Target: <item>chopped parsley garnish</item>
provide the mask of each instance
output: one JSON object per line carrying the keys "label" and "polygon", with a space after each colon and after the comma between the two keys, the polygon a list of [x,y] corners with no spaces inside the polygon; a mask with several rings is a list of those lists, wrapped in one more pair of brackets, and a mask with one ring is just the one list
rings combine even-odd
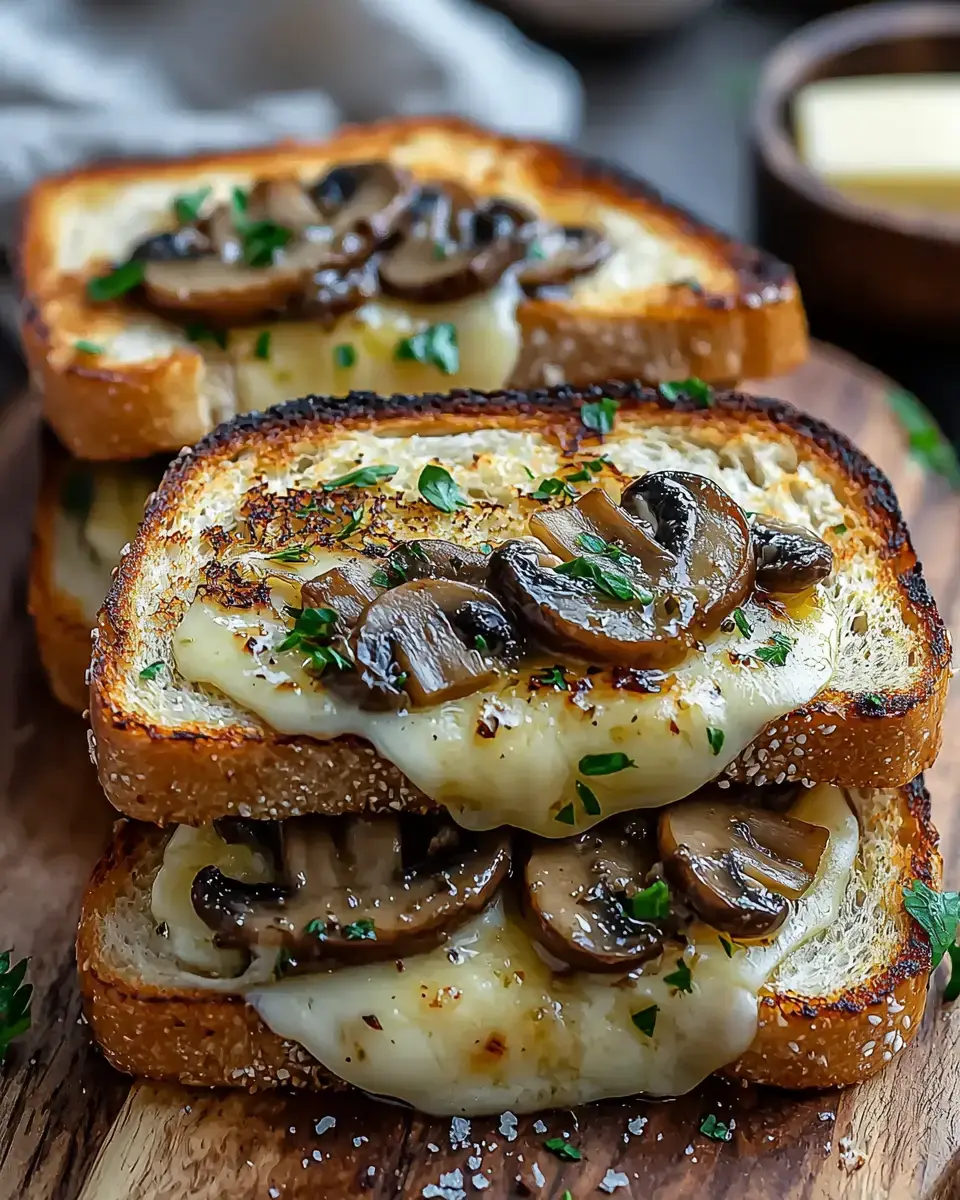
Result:
{"label": "chopped parsley garnish", "polygon": [[362,918],[353,923],[343,926],[343,932],[347,940],[377,940],[374,922],[372,919]]}
{"label": "chopped parsley garnish", "polygon": [[863,704],[868,708],[874,711],[884,711],[886,706],[882,697],[876,694],[868,693],[863,695]]}
{"label": "chopped parsley garnish", "polygon": [[581,422],[587,428],[596,432],[602,436],[611,432],[614,426],[616,414],[619,407],[619,402],[609,397],[604,397],[599,401],[586,403],[581,406],[580,413]]}
{"label": "chopped parsley garnish", "polygon": [[754,653],[758,659],[769,665],[780,666],[785,665],[788,655],[794,644],[794,639],[780,633],[775,633],[768,641],[768,645],[758,647]]}
{"label": "chopped parsley garnish", "polygon": [[535,476],[533,472],[529,467],[524,464],[521,464],[523,470],[529,479],[534,480]]}
{"label": "chopped parsley garnish", "polygon": [[733,1135],[729,1125],[722,1122],[713,1114],[709,1114],[703,1120],[699,1128],[701,1133],[713,1140],[725,1142],[729,1142]]}
{"label": "chopped parsley garnish", "polygon": [[364,506],[352,510],[349,519],[341,530],[334,535],[334,540],[344,540],[350,536],[359,529],[363,521],[364,515]]}
{"label": "chopped parsley garnish", "polygon": [[443,261],[448,257],[448,253],[447,246],[442,242],[434,242],[432,248],[432,256],[434,260]]}
{"label": "chopped parsley garnish", "polygon": [[554,1137],[545,1140],[543,1144],[545,1148],[561,1160],[568,1161],[580,1161],[582,1157],[581,1151],[561,1137]]}
{"label": "chopped parsley garnish", "polygon": [[568,483],[589,482],[593,479],[591,475],[586,469],[580,469],[574,473],[568,474],[565,478]]}
{"label": "chopped parsley garnish", "polygon": [[269,220],[261,220],[242,224],[238,229],[241,236],[243,261],[248,267],[265,268],[273,264],[276,252],[287,246],[294,236],[293,230]]}
{"label": "chopped parsley garnish", "polygon": [[601,806],[594,792],[585,784],[581,780],[577,780],[575,785],[578,796],[583,806],[584,810],[588,815],[597,816],[601,814]]}
{"label": "chopped parsley garnish", "polygon": [[309,550],[302,544],[295,544],[264,556],[268,561],[277,561],[283,563],[300,563],[312,561],[312,556]]}
{"label": "chopped parsley garnish", "polygon": [[898,388],[888,395],[888,401],[906,434],[911,455],[926,468],[948,479],[954,487],[960,487],[960,460],[955,449],[934,418],[915,395]]}
{"label": "chopped parsley garnish", "polygon": [[573,803],[568,803],[559,810],[555,817],[555,821],[572,826],[575,824],[575,815]]}
{"label": "chopped parsley garnish", "polygon": [[[903,889],[904,905],[906,910],[928,935],[931,949],[931,970],[935,969],[954,944],[960,919],[960,895],[956,892],[938,892],[919,880],[915,880]],[[951,952],[951,963],[955,959]]]}
{"label": "chopped parsley garnish", "polygon": [[737,629],[744,638],[750,637],[753,631],[749,621],[742,609],[738,607],[733,612],[733,619]]}
{"label": "chopped parsley garnish", "polygon": [[395,345],[394,358],[400,361],[414,361],[435,366],[445,375],[453,375],[459,370],[460,360],[456,326],[448,321],[430,326],[422,332],[400,339]]}
{"label": "chopped parsley garnish", "polygon": [[655,882],[632,895],[623,895],[620,902],[626,914],[634,919],[641,921],[653,921],[662,919],[668,916],[671,910],[670,889],[664,880],[656,880]]}
{"label": "chopped parsley garnish", "polygon": [[323,919],[315,918],[309,921],[304,928],[304,933],[309,936],[314,936],[323,941],[326,936],[326,925]]}
{"label": "chopped parsley garnish", "polygon": [[220,329],[215,329],[198,322],[190,322],[185,325],[184,330],[189,340],[195,343],[199,343],[203,341],[211,341],[221,349],[226,349],[227,343],[227,331]]}
{"label": "chopped parsley garnish", "polygon": [[361,467],[322,484],[323,491],[331,491],[341,487],[369,487],[390,479],[396,474],[399,469],[396,465],[382,465]]}
{"label": "chopped parsley garnish", "polygon": [[334,635],[337,616],[333,609],[325,608],[308,608],[301,610],[287,608],[287,612],[294,617],[294,626],[278,647],[279,651],[299,650],[306,655],[308,664],[317,674],[321,674],[330,666],[343,671],[352,669],[352,663],[329,644]]}
{"label": "chopped parsley garnish", "polygon": [[578,535],[576,540],[578,544],[589,552],[610,558],[614,563],[631,556],[625,551],[614,543],[607,542],[597,535],[587,532],[583,532]]}
{"label": "chopped parsley garnish", "polygon": [[721,935],[719,935],[719,942],[726,956],[730,960],[733,955],[734,949],[733,942]]}
{"label": "chopped parsley garnish", "polygon": [[89,299],[98,302],[109,301],[118,298],[142,284],[147,263],[140,260],[131,260],[111,270],[108,274],[94,278],[88,281],[86,289]]}
{"label": "chopped parsley garnish", "polygon": [[479,546],[480,551],[485,554],[491,554],[493,551],[492,545],[488,542],[482,542]]}
{"label": "chopped parsley garnish", "polygon": [[481,634],[475,635],[473,640],[475,648],[482,653],[487,653],[489,650],[487,639]]}
{"label": "chopped parsley garnish", "polygon": [[714,756],[719,756],[725,740],[725,734],[723,730],[715,727],[707,727],[706,732],[708,742]]}
{"label": "chopped parsley garnish", "polygon": [[564,494],[572,498],[578,495],[577,491],[571,484],[557,477],[551,477],[542,479],[536,490],[530,493],[532,499],[546,500],[561,494]]}
{"label": "chopped parsley garnish", "polygon": [[268,330],[264,330],[258,336],[254,345],[254,357],[259,360],[266,361],[270,359],[271,341],[272,333]]}
{"label": "chopped parsley garnish", "polygon": [[600,776],[616,773],[628,768],[637,766],[635,762],[622,752],[610,752],[608,753],[585,755],[579,761],[579,772],[587,776]]}
{"label": "chopped parsley garnish", "polygon": [[592,559],[579,557],[559,564],[555,569],[559,574],[590,582],[598,592],[621,601],[651,604],[654,598],[651,592],[636,585],[624,574]]}
{"label": "chopped parsley garnish", "polygon": [[661,396],[666,400],[673,403],[682,398],[688,398],[693,400],[698,408],[708,408],[712,406],[713,400],[713,389],[701,379],[694,377],[680,381],[663,383],[659,385],[658,390]]}
{"label": "chopped parsley garnish", "polygon": [[951,965],[950,978],[944,990],[943,997],[945,1002],[954,1002],[960,995],[960,947],[954,942],[946,949]]}
{"label": "chopped parsley garnish", "polygon": [[30,1028],[31,1022],[30,1009],[32,986],[24,983],[29,961],[27,957],[11,967],[12,949],[0,954],[0,1063],[2,1063],[11,1042]]}
{"label": "chopped parsley garnish", "polygon": [[139,673],[139,679],[146,681],[151,681],[156,680],[160,673],[162,672],[166,665],[162,660],[158,660],[144,667]]}
{"label": "chopped parsley garnish", "polygon": [[101,355],[104,351],[104,346],[84,339],[80,339],[74,343],[74,348],[82,353],[90,355]]}
{"label": "chopped parsley garnish", "polygon": [[389,588],[397,585],[391,578],[387,570],[377,569],[371,576],[371,582],[376,586]]}
{"label": "chopped parsley garnish", "polygon": [[688,965],[684,959],[678,959],[676,971],[664,976],[664,983],[682,993],[692,993],[692,974]]}
{"label": "chopped parsley garnish", "polygon": [[357,360],[356,348],[350,343],[341,343],[334,347],[333,353],[335,366],[340,369],[348,369],[354,366]]}
{"label": "chopped parsley garnish", "polygon": [[547,256],[546,252],[541,244],[538,240],[534,240],[528,246],[526,255],[527,259],[536,260],[544,260]]}
{"label": "chopped parsley garnish", "polygon": [[531,676],[531,681],[542,686],[552,686],[557,690],[566,691],[570,689],[565,676],[566,668],[561,665],[556,665],[542,669]]}
{"label": "chopped parsley garnish", "polygon": [[190,224],[196,221],[205,203],[212,193],[212,187],[204,186],[194,191],[177,195],[173,201],[173,210],[178,221],[182,224]]}
{"label": "chopped parsley garnish", "polygon": [[245,224],[247,219],[248,201],[247,193],[240,186],[234,186],[231,191],[231,213],[234,224],[239,227]]}
{"label": "chopped parsley garnish", "polygon": [[460,507],[469,506],[468,498],[464,496],[456,482],[445,468],[432,464],[428,464],[423,468],[418,481],[418,489],[423,498],[440,510],[447,513],[453,513]]}
{"label": "chopped parsley garnish", "polygon": [[839,523],[839,524],[832,526],[832,532],[837,535],[842,535],[848,532],[848,528],[845,523]]}
{"label": "chopped parsley garnish", "polygon": [[657,1016],[659,1012],[659,1006],[654,1004],[631,1015],[632,1022],[639,1032],[648,1037],[652,1037],[655,1029]]}

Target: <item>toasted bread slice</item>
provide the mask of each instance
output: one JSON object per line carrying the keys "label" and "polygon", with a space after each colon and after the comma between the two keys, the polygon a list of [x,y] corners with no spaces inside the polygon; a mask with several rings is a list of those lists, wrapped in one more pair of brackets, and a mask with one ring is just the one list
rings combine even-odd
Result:
{"label": "toasted bread slice", "polygon": [[[901,888],[915,878],[937,887],[941,866],[929,817],[929,799],[920,779],[901,789],[851,794],[862,829],[859,849],[835,925],[802,944],[784,961],[761,993],[758,1030],[749,1051],[727,1069],[742,1078],[791,1089],[848,1086],[878,1071],[915,1035],[923,1012],[931,957],[926,935],[905,913]],[[150,889],[162,858],[166,834],[143,825],[120,821],[108,851],[95,872],[85,898],[77,942],[81,986],[92,1031],[113,1066],[133,1074],[200,1085],[326,1087],[340,1084],[300,1047],[273,1034],[238,994],[199,989],[182,973],[150,914]]]}
{"label": "toasted bread slice", "polygon": [[70,458],[50,441],[44,448],[43,473],[35,517],[27,603],[34,622],[39,652],[54,694],[60,702],[80,713],[88,707],[89,691],[86,675],[90,660],[91,633],[123,547],[134,538],[148,496],[162,474],[163,465],[154,461],[96,466]]}
{"label": "toasted bread slice", "polygon": [[[337,393],[352,389],[415,392],[450,386],[527,388],[569,380],[583,384],[606,378],[681,379],[694,375],[715,383],[780,374],[796,366],[807,354],[806,320],[790,269],[758,251],[733,241],[668,204],[643,182],[557,147],[501,137],[454,119],[416,118],[345,129],[325,145],[280,147],[166,162],[97,167],[44,181],[27,200],[20,255],[24,345],[49,423],[75,456],[93,459],[138,458],[192,443],[237,412],[264,408],[309,390]],[[331,165],[381,158],[404,165],[420,180],[451,180],[481,195],[502,195],[524,203],[547,219],[603,227],[618,251],[606,266],[574,283],[563,298],[519,300],[519,291],[496,309],[420,306],[418,328],[437,321],[461,322],[461,369],[447,380],[433,367],[425,374],[413,363],[393,363],[392,345],[381,346],[383,319],[342,317],[329,335],[317,323],[286,321],[231,332],[226,348],[190,341],[183,329],[128,300],[96,305],[86,297],[85,281],[126,256],[143,237],[170,227],[174,197],[210,185],[219,199],[259,178],[314,178]],[[351,369],[334,370],[334,350],[345,341],[360,347]],[[269,328],[273,347],[268,363],[257,356],[257,338]]]}
{"label": "toasted bread slice", "polygon": [[[603,452],[614,489],[624,481],[611,464],[628,461],[627,477],[657,467],[683,467],[714,478],[745,508],[794,520],[821,534],[834,548],[835,570],[823,593],[839,629],[832,679],[785,715],[769,723],[742,753],[728,742],[713,770],[758,784],[800,778],[855,787],[900,786],[935,759],[950,658],[949,637],[926,586],[888,480],[839,434],[785,404],[734,393],[715,393],[709,407],[631,385],[611,384],[603,388],[485,395],[465,392],[443,397],[349,397],[344,403],[312,398],[234,422],[175,460],[154,497],[101,612],[92,665],[91,718],[101,781],[109,798],[123,813],[158,823],[202,824],[229,813],[266,817],[353,810],[377,804],[418,809],[431,803],[393,763],[356,735],[326,740],[278,731],[212,687],[187,683],[174,666],[174,635],[222,536],[208,527],[234,527],[242,510],[269,533],[264,552],[300,537],[290,522],[291,502],[260,490],[263,478],[281,492],[291,488],[295,509],[318,483],[362,461],[399,463],[399,474],[378,489],[377,516],[357,537],[382,548],[415,533],[479,545],[525,531],[535,479]],[[456,481],[477,503],[448,516],[418,499],[415,489],[420,467],[438,455],[452,467]],[[601,443],[581,425],[580,406],[605,395],[620,403],[615,428]],[[140,672],[157,661],[167,668],[144,679]],[[256,594],[227,598],[250,606]]]}

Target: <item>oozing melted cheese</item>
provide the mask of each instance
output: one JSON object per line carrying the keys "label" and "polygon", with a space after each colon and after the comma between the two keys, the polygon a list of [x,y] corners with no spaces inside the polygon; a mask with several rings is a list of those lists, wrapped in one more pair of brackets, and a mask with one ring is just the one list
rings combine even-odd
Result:
{"label": "oozing melted cheese", "polygon": [[[837,644],[833,615],[812,601],[787,621],[750,602],[743,607],[754,632],[747,640],[737,631],[716,634],[703,652],[694,652],[652,695],[614,689],[606,675],[594,675],[590,690],[575,694],[548,687],[530,691],[531,664],[496,688],[419,711],[371,713],[339,697],[303,670],[301,653],[277,651],[290,625],[279,613],[297,598],[287,585],[276,586],[273,614],[224,609],[205,599],[194,600],[176,632],[173,644],[177,669],[189,681],[212,685],[284,734],[332,738],[348,734],[365,738],[427,795],[445,806],[460,824],[477,830],[506,824],[546,836],[567,836],[571,825],[557,821],[558,811],[573,801],[578,829],[596,822],[575,799],[578,764],[582,756],[619,750],[637,764],[619,773],[589,779],[603,815],[666,804],[687,795],[716,776],[775,718],[811,699],[830,678]],[[785,668],[742,658],[776,632],[796,639]],[[319,575],[342,557],[323,553],[302,574]],[[722,746],[708,730],[723,731]]]}
{"label": "oozing melted cheese", "polygon": [[[332,1073],[367,1091],[401,1099],[428,1113],[473,1115],[510,1109],[525,1112],[635,1094],[670,1096],[686,1093],[712,1072],[736,1060],[751,1044],[757,1028],[758,992],[787,954],[835,921],[858,847],[858,823],[840,790],[823,785],[803,795],[791,811],[794,816],[825,826],[831,834],[815,881],[771,942],[726,954],[712,929],[694,925],[682,957],[691,970],[692,992],[682,994],[664,981],[676,968],[680,947],[628,977],[552,972],[523,931],[499,902],[457,933],[445,948],[406,959],[287,979],[242,992],[274,1032],[301,1045]],[[189,903],[190,884],[202,854],[184,854],[168,854],[154,890],[154,916],[174,927],[196,920]],[[659,1008],[652,1037],[634,1027],[632,1015],[654,1004]],[[203,837],[197,830],[182,830],[183,841]]]}

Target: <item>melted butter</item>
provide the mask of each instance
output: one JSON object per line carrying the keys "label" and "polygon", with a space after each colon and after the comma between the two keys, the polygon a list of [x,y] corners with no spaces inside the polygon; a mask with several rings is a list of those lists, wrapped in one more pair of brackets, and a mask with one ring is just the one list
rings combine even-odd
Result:
{"label": "melted butter", "polygon": [[[451,304],[418,305],[378,299],[339,319],[329,330],[312,323],[285,321],[230,333],[230,354],[235,358],[240,411],[263,409],[285,397],[313,394],[342,395],[351,390],[368,390],[384,394],[437,392],[460,386],[490,391],[502,387],[512,375],[520,350],[521,336],[515,313],[520,296],[517,283],[507,278],[491,291]],[[459,357],[459,369],[447,375],[436,364],[396,359],[396,347],[401,340],[442,322],[455,325]],[[259,360],[253,355],[257,339],[264,328],[270,332],[269,359]],[[338,365],[337,347],[352,348],[352,365]]]}
{"label": "melted butter", "polygon": [[[735,631],[716,635],[702,652],[695,652],[669,676],[661,693],[645,694],[614,688],[595,675],[591,689],[577,695],[547,687],[531,692],[527,681],[537,664],[526,664],[520,676],[505,677],[496,688],[424,710],[370,713],[336,695],[303,669],[302,654],[277,651],[289,625],[279,614],[296,599],[289,584],[276,585],[273,611],[226,610],[204,599],[194,600],[174,636],[174,654],[178,671],[189,681],[211,685],[283,734],[331,738],[351,734],[365,738],[417,786],[467,828],[486,829],[505,824],[550,837],[569,835],[572,827],[555,819],[563,806],[574,801],[577,828],[586,828],[602,817],[586,815],[575,794],[579,760],[585,755],[616,751],[625,752],[637,767],[589,779],[603,815],[671,803],[713,779],[774,719],[812,699],[831,677],[836,650],[836,624],[831,612],[812,604],[801,619],[776,619],[764,608],[748,602],[743,608],[754,631],[748,640]],[[766,641],[776,631],[796,639],[786,667],[744,662],[739,658]],[[341,556],[323,553],[303,574],[316,575],[330,568]],[[722,747],[708,736],[708,729],[724,731]]]}
{"label": "melted butter", "polygon": [[[858,847],[858,823],[840,790],[824,785],[804,794],[791,814],[826,827],[830,835],[816,880],[770,943],[725,953],[713,931],[702,925],[690,929],[691,943],[682,954],[692,973],[692,992],[680,994],[663,979],[676,969],[680,946],[632,976],[553,974],[522,930],[498,902],[452,937],[448,947],[405,959],[402,972],[393,961],[286,979],[246,991],[246,997],[274,1033],[297,1042],[334,1074],[370,1092],[397,1097],[429,1113],[470,1115],[511,1109],[519,1113],[641,1093],[657,1096],[681,1095],[745,1052],[756,1034],[758,994],[764,982],[791,951],[835,921]],[[177,921],[188,910],[191,878],[208,857],[220,863],[226,846],[215,847],[204,831],[184,829],[177,853],[169,849],[153,893],[157,896],[180,898],[161,909],[175,939]],[[631,1017],[654,1004],[659,1008],[652,1038],[635,1029]],[[381,1028],[372,1028],[362,1018],[374,1014]]]}

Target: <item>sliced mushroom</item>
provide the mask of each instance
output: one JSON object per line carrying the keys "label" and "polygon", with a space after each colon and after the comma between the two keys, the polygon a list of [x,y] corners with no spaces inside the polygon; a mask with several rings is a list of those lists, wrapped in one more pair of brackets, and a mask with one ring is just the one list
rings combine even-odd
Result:
{"label": "sliced mushroom", "polygon": [[657,542],[677,558],[671,573],[677,592],[687,591],[695,597],[697,606],[696,628],[702,632],[713,632],[726,616],[742,603],[753,586],[755,569],[750,530],[744,512],[723,489],[706,477],[680,471],[660,471],[643,476],[628,486],[622,494],[621,505],[649,529]]}
{"label": "sliced mushroom", "polygon": [[374,582],[374,578],[381,569],[379,562],[360,557],[354,557],[304,584],[301,590],[301,608],[328,608],[337,613],[339,631],[344,634],[353,627],[368,605],[384,592],[384,586]]}
{"label": "sliced mushroom", "polygon": [[282,948],[297,965],[330,960],[345,963],[368,962],[428,950],[444,941],[464,921],[487,905],[510,869],[509,835],[498,831],[473,835],[456,828],[445,818],[349,817],[336,818],[306,817],[284,821],[278,826],[282,845],[279,883],[247,884],[226,877],[215,866],[202,869],[192,885],[193,908],[225,947]]}
{"label": "sliced mushroom", "polygon": [[596,230],[584,227],[557,227],[545,230],[531,245],[530,249],[535,256],[527,258],[517,276],[520,283],[529,293],[543,288],[565,285],[577,277],[593,271],[610,257],[613,249],[606,238]]}
{"label": "sliced mushroom", "polygon": [[324,222],[329,226],[331,243],[345,263],[356,263],[368,257],[397,227],[407,207],[414,197],[414,186],[409,173],[387,162],[369,162],[338,166],[329,171],[312,189],[311,194]]}
{"label": "sliced mushroom", "polygon": [[683,891],[691,908],[707,923],[738,938],[759,938],[781,926],[789,910],[789,901],[798,899],[812,885],[828,840],[828,829],[780,813],[738,805],[691,800],[668,806],[660,815],[658,831],[659,848],[667,878]]}
{"label": "sliced mushroom", "polygon": [[524,904],[536,926],[536,936],[551,954],[575,968],[590,971],[629,970],[661,952],[666,921],[639,919],[631,915],[632,899],[646,888],[656,861],[656,843],[651,828],[636,819],[610,821],[578,837],[561,839],[535,839],[524,873]]}
{"label": "sliced mushroom", "polygon": [[252,220],[267,220],[299,233],[324,224],[324,217],[311,195],[296,178],[269,179],[256,182],[247,197],[247,217]]}
{"label": "sliced mushroom", "polygon": [[445,579],[467,583],[480,587],[485,584],[488,562],[487,557],[470,549],[442,539],[420,539],[399,544],[391,553],[386,561],[385,568],[393,583],[408,582],[423,579]]}
{"label": "sliced mushroom", "polygon": [[411,224],[398,246],[385,255],[380,267],[380,280],[384,293],[420,303],[453,302],[495,286],[506,271],[525,256],[526,247],[516,222],[509,219],[506,208],[474,207],[472,197],[461,188],[447,184],[431,205],[422,207],[423,216]]}
{"label": "sliced mushroom", "polygon": [[656,542],[649,532],[628,514],[624,508],[614,503],[602,488],[593,488],[578,498],[574,503],[554,509],[546,509],[533,515],[529,522],[531,532],[556,554],[568,558],[580,556],[589,551],[592,539],[598,538],[637,559],[649,574],[651,582],[666,577],[675,567],[678,556]]}
{"label": "sliced mushroom", "polygon": [[318,270],[309,276],[292,307],[296,315],[330,321],[345,313],[353,311],[378,295],[379,285],[376,260],[372,259],[351,267],[329,267]]}
{"label": "sliced mushroom", "polygon": [[476,633],[478,614],[483,611],[491,622],[504,631],[509,630],[509,620],[495,597],[488,591],[458,581],[424,579],[396,586],[368,606],[349,640],[359,679],[377,696],[406,694],[413,707],[424,707],[454,700],[484,688],[494,680],[504,665],[486,640],[478,642]]}
{"label": "sliced mushroom", "polygon": [[190,261],[211,253],[213,248],[209,238],[194,226],[186,226],[182,228],[154,235],[139,243],[130,255],[131,260],[153,262]]}
{"label": "sliced mushroom", "polygon": [[802,527],[781,522],[769,517],[756,517],[752,526],[753,542],[756,559],[756,583],[771,593],[792,593],[806,590],[827,577],[833,569],[833,552],[830,546],[810,531]]}
{"label": "sliced mushroom", "polygon": [[[542,641],[559,651],[567,651],[589,661],[632,667],[669,666],[681,661],[694,642],[690,629],[696,609],[690,596],[654,595],[650,603],[643,600],[622,601],[604,594],[587,580],[574,578],[542,565],[535,545],[515,539],[498,548],[491,556],[489,571],[490,586]],[[603,571],[620,571],[621,565],[595,555],[580,556]]]}
{"label": "sliced mushroom", "polygon": [[302,288],[302,271],[296,268],[247,268],[210,257],[189,261],[150,261],[144,272],[143,286],[146,299],[157,308],[182,315],[207,318],[218,324],[244,323],[265,315],[277,313],[288,307]]}

